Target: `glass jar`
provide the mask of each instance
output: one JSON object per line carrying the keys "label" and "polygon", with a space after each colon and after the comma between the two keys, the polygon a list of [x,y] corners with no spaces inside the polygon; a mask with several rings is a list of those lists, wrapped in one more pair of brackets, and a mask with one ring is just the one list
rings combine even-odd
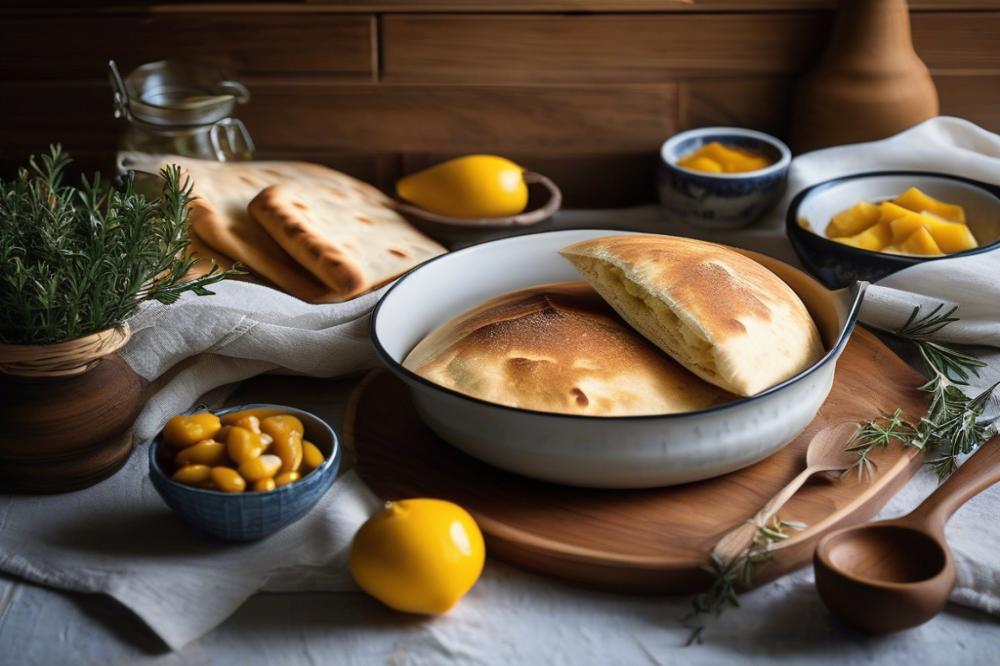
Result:
{"label": "glass jar", "polygon": [[170,154],[219,161],[237,161],[253,159],[254,144],[243,122],[233,116],[236,105],[249,101],[249,92],[242,84],[228,79],[218,70],[206,64],[178,61],[161,61],[143,65],[122,79],[115,64],[112,60],[109,64],[111,81],[114,92],[115,116],[126,120],[119,142],[119,150],[152,154]]}

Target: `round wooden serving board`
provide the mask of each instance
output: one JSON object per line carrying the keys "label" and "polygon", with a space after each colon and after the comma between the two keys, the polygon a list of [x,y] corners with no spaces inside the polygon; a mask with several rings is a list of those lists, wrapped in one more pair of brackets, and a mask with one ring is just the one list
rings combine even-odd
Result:
{"label": "round wooden serving board", "polygon": [[[419,420],[404,384],[386,371],[375,371],[357,388],[346,416],[344,437],[348,450],[353,450],[360,475],[378,495],[387,500],[422,496],[449,499],[471,511],[485,534],[489,555],[541,574],[591,586],[636,592],[689,593],[704,589],[710,578],[700,568],[721,536],[750,517],[805,466],[805,448],[813,433],[830,423],[867,420],[900,407],[912,418],[924,413],[926,400],[916,388],[924,380],[870,333],[858,327],[838,364],[834,388],[819,414],[802,435],[777,454],[750,467],[725,476],[696,483],[651,490],[597,490],[568,487],[536,481],[496,469],[461,452],[442,441]],[[921,461],[914,451],[894,446],[873,455],[878,467],[874,481],[860,480],[853,472],[839,479],[813,477],[780,512],[781,519],[805,522],[808,527],[774,550],[772,559],[755,567],[754,585],[765,582],[809,563],[818,537],[836,527],[863,522],[876,513],[914,474]]]}

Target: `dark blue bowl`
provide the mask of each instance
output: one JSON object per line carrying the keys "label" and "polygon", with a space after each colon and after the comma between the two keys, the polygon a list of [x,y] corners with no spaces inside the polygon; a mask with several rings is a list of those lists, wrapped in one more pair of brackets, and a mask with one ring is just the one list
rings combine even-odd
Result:
{"label": "dark blue bowl", "polygon": [[313,414],[295,408],[269,404],[252,404],[212,411],[221,416],[231,412],[254,408],[273,408],[300,418],[305,428],[305,437],[323,451],[326,459],[322,465],[298,481],[272,491],[262,492],[227,493],[188,486],[170,480],[163,467],[170,464],[170,452],[162,441],[162,433],[151,442],[149,449],[149,463],[150,477],[155,488],[165,502],[187,522],[200,531],[218,538],[231,541],[249,541],[263,538],[284,528],[302,518],[330,488],[335,481],[341,460],[341,449],[336,435],[327,423]]}
{"label": "dark blue bowl", "polygon": [[[850,285],[860,280],[874,282],[905,268],[925,262],[986,252],[1000,248],[1000,187],[962,177],[930,172],[910,171],[881,171],[849,175],[818,183],[798,193],[789,206],[786,217],[786,233],[802,264],[826,286],[835,289]],[[841,243],[826,237],[826,227],[834,215],[863,199],[873,203],[893,198],[911,186],[916,186],[931,196],[965,207],[969,227],[979,242],[980,247],[962,252],[939,256],[904,255],[866,250]]]}
{"label": "dark blue bowl", "polygon": [[[773,208],[782,197],[785,190],[791,153],[787,146],[776,138],[761,132],[742,128],[710,127],[690,130],[674,135],[662,145],[658,184],[660,199],[670,219],[705,228],[739,228],[753,223]],[[678,166],[678,160],[713,141],[754,151],[768,157],[771,164],[764,169],[741,173],[703,173]]]}

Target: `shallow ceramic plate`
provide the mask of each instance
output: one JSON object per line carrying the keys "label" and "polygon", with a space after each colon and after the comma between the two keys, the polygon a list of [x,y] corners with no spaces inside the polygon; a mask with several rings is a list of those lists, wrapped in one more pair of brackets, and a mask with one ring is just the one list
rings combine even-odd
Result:
{"label": "shallow ceramic plate", "polygon": [[574,268],[557,253],[560,248],[585,239],[623,233],[604,230],[572,230],[526,235],[481,244],[430,260],[400,279],[384,296],[373,312],[370,335],[383,362],[409,385],[415,406],[426,424],[442,438],[472,456],[509,471],[549,481],[590,487],[637,488],[678,484],[716,476],[747,466],[786,446],[813,419],[832,387],[835,365],[852,331],[864,285],[831,293],[809,276],[779,261],[750,252],[741,251],[774,271],[800,295],[817,323],[828,352],[818,363],[799,375],[752,397],[691,413],[624,417],[600,417],[547,413],[494,404],[436,385],[401,366],[402,360],[423,337],[445,321],[491,297],[533,285],[581,278]]}

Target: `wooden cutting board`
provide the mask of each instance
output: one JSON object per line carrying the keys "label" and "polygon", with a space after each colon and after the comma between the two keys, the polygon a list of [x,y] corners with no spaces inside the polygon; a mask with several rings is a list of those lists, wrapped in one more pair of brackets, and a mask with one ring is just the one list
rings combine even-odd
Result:
{"label": "wooden cutting board", "polygon": [[[344,439],[362,478],[384,500],[424,496],[453,500],[471,512],[483,530],[490,556],[538,573],[586,585],[626,591],[688,594],[705,588],[710,579],[700,568],[721,536],[753,515],[782,487],[805,467],[805,448],[813,433],[830,423],[866,420],[899,407],[912,418],[926,410],[926,399],[916,388],[924,379],[889,350],[874,335],[858,327],[839,361],[833,389],[819,414],[803,434],[784,449],[758,464],[725,476],[696,483],[651,490],[598,490],[567,487],[528,479],[489,466],[446,444],[419,420],[404,384],[386,371],[374,371],[356,388],[345,420]],[[855,472],[838,479],[813,477],[780,512],[781,519],[805,522],[808,528],[794,534],[770,560],[755,567],[754,585],[763,583],[809,563],[818,537],[836,527],[863,522],[875,514],[913,475],[922,461],[915,450],[893,446],[872,456],[878,467],[874,481],[860,480]]]}

